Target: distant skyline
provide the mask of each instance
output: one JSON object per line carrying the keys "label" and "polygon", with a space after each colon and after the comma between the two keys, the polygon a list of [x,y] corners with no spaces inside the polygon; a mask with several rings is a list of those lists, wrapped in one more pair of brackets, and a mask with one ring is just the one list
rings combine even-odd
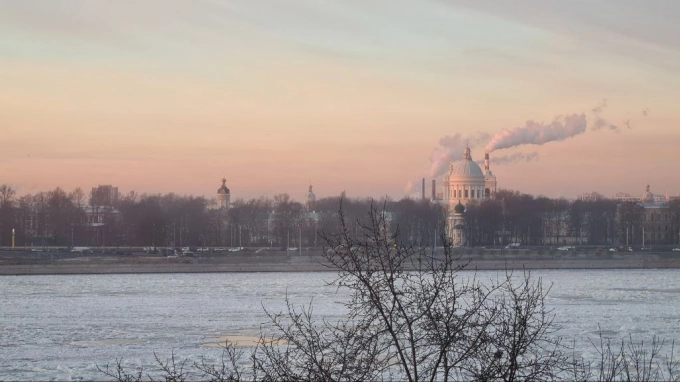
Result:
{"label": "distant skyline", "polygon": [[300,201],[311,182],[318,197],[335,196],[345,190],[349,197],[405,196],[426,177],[427,195],[432,179],[469,142],[474,160],[481,161],[489,148],[499,187],[550,197],[573,197],[593,190],[612,197],[617,191],[641,194],[648,182],[654,193],[680,195],[680,107],[680,3],[673,1],[485,1],[450,2],[439,0],[374,2],[293,0],[284,2],[212,0],[123,0],[114,2],[25,0],[0,2],[0,184],[12,185],[20,194],[111,184],[126,192],[214,195],[224,176],[235,200],[285,192]]}

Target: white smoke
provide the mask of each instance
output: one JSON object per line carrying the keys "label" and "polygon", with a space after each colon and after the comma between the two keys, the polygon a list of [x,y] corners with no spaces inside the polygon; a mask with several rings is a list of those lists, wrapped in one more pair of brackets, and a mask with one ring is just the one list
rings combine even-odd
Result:
{"label": "white smoke", "polygon": [[557,117],[551,123],[545,124],[539,123],[532,120],[527,121],[525,126],[509,129],[504,128],[501,132],[497,133],[484,149],[489,153],[501,149],[530,144],[539,145],[554,141],[561,141],[586,132],[587,124],[586,116],[583,114],[572,114],[565,117]]}
{"label": "white smoke", "polygon": [[409,180],[406,184],[404,190],[404,195],[405,195],[413,198],[416,193],[420,194],[419,189],[418,191],[416,187],[420,184],[417,181],[413,180]]}
{"label": "white smoke", "polygon": [[418,179],[414,179],[407,181],[407,182],[404,188],[404,196],[412,199],[417,200],[421,199],[423,196],[427,197],[431,191],[430,185],[426,180],[426,188],[424,194],[422,187],[422,178]]}
{"label": "white smoke", "polygon": [[440,139],[439,144],[432,152],[430,158],[431,163],[430,176],[437,177],[444,174],[452,161],[457,161],[462,159],[466,146],[473,147],[483,144],[490,139],[490,135],[486,133],[477,133],[464,138],[459,132],[452,136],[447,135]]}
{"label": "white smoke", "polygon": [[602,110],[607,106],[607,100],[603,99],[599,105],[592,109],[593,117],[594,115],[594,120],[592,130],[597,131],[597,130],[606,129],[618,132],[620,127],[609,122],[601,117]]}
{"label": "white smoke", "polygon": [[490,156],[490,165],[503,165],[520,162],[530,162],[534,160],[538,159],[539,155],[536,151],[529,153],[518,153],[508,154],[501,156]]}

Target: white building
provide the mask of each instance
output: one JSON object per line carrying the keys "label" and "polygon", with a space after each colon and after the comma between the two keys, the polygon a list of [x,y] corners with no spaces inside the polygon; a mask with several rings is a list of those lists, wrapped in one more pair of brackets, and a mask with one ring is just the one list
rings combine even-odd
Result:
{"label": "white building", "polygon": [[451,242],[451,245],[456,246],[465,246],[467,243],[466,239],[467,237],[466,233],[465,218],[464,214],[465,210],[465,206],[458,202],[449,213],[447,217],[446,228],[447,226],[447,236]]}
{"label": "white building", "polygon": [[495,175],[491,172],[489,162],[489,154],[485,154],[484,172],[472,158],[470,148],[466,147],[463,157],[461,161],[451,163],[448,175],[443,177],[443,201],[447,206],[447,236],[454,246],[466,246],[465,229],[465,221],[464,214],[467,203],[493,198],[497,190],[497,183]]}
{"label": "white building", "polygon": [[496,178],[490,170],[489,161],[489,155],[486,153],[485,160],[484,171],[480,168],[478,164],[472,160],[470,148],[468,146],[461,161],[451,163],[448,175],[445,175],[443,179],[443,200],[451,208],[459,202],[465,205],[471,201],[479,201],[492,198],[496,195],[497,183]]}

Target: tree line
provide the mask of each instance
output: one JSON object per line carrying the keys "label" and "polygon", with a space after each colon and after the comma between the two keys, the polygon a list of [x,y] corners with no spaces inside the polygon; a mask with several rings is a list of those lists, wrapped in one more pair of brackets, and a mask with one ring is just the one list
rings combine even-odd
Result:
{"label": "tree line", "polygon": [[[338,230],[338,207],[342,198],[344,213],[348,216],[350,234],[358,235],[358,223],[373,202],[383,205],[387,212],[390,230],[401,229],[404,243],[422,246],[443,246],[442,237],[446,228],[446,209],[444,205],[424,200],[383,198],[377,201],[367,198],[348,198],[343,195],[318,199],[310,205],[296,201],[287,194],[233,201],[228,211],[216,208],[215,201],[201,196],[166,194],[139,194],[133,191],[119,198],[113,206],[103,205],[101,197],[77,188],[69,192],[58,187],[53,190],[18,196],[12,186],[0,185],[0,246],[9,246],[14,228],[16,246],[150,246],[319,247],[319,233]],[[581,200],[554,199],[500,189],[495,198],[466,205],[466,232],[468,246],[504,245],[513,242],[529,245],[561,245],[568,242],[584,245],[615,245],[627,242],[638,246],[642,233],[643,209],[635,203],[607,199]],[[670,222],[672,233],[680,230],[680,202],[674,200],[669,203],[672,218]],[[677,244],[677,235],[671,235],[666,244]]]}

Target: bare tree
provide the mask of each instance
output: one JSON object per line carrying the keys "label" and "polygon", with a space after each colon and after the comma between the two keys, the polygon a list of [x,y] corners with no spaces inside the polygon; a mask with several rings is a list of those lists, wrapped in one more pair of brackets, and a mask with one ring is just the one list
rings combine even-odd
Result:
{"label": "bare tree", "polygon": [[85,194],[81,187],[76,187],[69,195],[69,197],[74,205],[79,209],[81,210],[84,205],[85,198]]}
{"label": "bare tree", "polygon": [[10,205],[13,201],[13,199],[16,193],[14,189],[10,186],[3,184],[4,185],[0,185],[0,207],[5,207]]}
{"label": "bare tree", "polygon": [[279,333],[261,343],[255,355],[257,371],[264,379],[281,380],[372,380],[393,379],[414,381],[421,380],[542,380],[556,378],[567,362],[560,339],[552,335],[556,329],[551,314],[544,305],[545,292],[540,281],[532,281],[528,274],[517,277],[507,273],[502,279],[485,281],[464,278],[460,272],[467,265],[446,246],[443,255],[399,244],[399,229],[391,234],[383,211],[371,208],[368,219],[357,221],[363,234],[356,238],[340,210],[341,232],[322,236],[327,245],[325,259],[329,266],[340,273],[332,285],[350,290],[350,300],[344,304],[348,312],[347,318],[338,322],[316,322],[310,308],[296,308],[287,300],[288,311],[269,315]]}
{"label": "bare tree", "polygon": [[[448,241],[443,253],[402,244],[399,227],[389,227],[385,212],[372,206],[366,218],[357,220],[361,235],[357,235],[340,209],[340,232],[324,234],[324,263],[339,274],[329,285],[349,291],[349,298],[343,302],[347,314],[343,318],[331,320],[314,316],[313,301],[306,306],[296,305],[286,297],[286,309],[279,312],[266,311],[272,326],[263,328],[259,341],[250,354],[250,369],[240,361],[244,354],[232,344],[226,344],[221,365],[193,364],[205,378],[215,381],[252,379],[265,381],[294,380],[324,381],[361,380],[451,381],[456,380],[502,381],[585,380],[650,380],[677,377],[675,362],[671,355],[663,375],[659,354],[663,344],[655,339],[650,350],[632,340],[618,352],[608,344],[600,343],[601,362],[584,361],[569,353],[558,335],[552,312],[544,304],[549,290],[543,288],[542,281],[532,279],[529,273],[513,274],[507,272],[488,280],[480,280],[472,273],[463,273],[468,263],[453,252]],[[167,380],[180,380],[188,375],[181,363],[176,363],[173,356],[171,363],[157,361]],[[118,367],[106,375],[116,378],[135,378],[138,374],[127,374]]]}

